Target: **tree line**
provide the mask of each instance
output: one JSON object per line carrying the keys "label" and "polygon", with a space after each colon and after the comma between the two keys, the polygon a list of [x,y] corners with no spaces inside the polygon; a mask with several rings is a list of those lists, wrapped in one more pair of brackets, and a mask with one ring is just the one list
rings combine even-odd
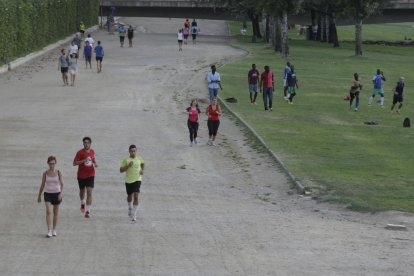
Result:
{"label": "tree line", "polygon": [[[353,20],[355,25],[355,55],[359,56],[363,56],[362,41],[362,24],[365,19],[374,14],[378,14],[385,8],[390,5],[391,0],[218,0],[222,1],[225,8],[239,19],[251,21],[253,34],[252,41],[255,42],[258,37],[273,45],[275,51],[280,52],[282,56],[288,57],[289,53],[288,32],[289,27],[288,22],[289,16],[299,14],[309,14],[311,17],[309,31],[310,35],[309,39],[332,43],[334,47],[339,47],[339,42],[336,27],[336,18],[341,17]],[[260,27],[263,20],[264,29],[263,36]]]}
{"label": "tree line", "polygon": [[83,21],[86,26],[91,26],[97,24],[98,20],[99,4],[99,0],[0,0],[0,64],[7,63],[17,57],[22,56],[34,51],[42,48],[49,44],[54,42],[78,31],[80,22]]}

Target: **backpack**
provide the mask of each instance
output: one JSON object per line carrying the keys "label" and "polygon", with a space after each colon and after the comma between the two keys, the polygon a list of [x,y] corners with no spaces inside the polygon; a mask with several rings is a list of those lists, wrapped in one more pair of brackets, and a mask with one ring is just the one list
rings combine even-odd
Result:
{"label": "backpack", "polygon": [[375,80],[375,85],[374,83],[375,88],[379,89],[380,88],[382,87],[382,76],[380,75],[376,75]]}
{"label": "backpack", "polygon": [[403,127],[410,127],[411,126],[410,119],[407,117],[406,117],[403,122]]}

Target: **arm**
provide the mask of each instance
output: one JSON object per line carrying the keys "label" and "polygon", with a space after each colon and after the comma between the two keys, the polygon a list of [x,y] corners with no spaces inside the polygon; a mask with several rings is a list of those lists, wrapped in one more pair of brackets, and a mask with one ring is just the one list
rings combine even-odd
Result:
{"label": "arm", "polygon": [[41,200],[41,194],[44,188],[45,184],[46,176],[46,172],[45,172],[42,177],[42,179],[38,195],[38,201],[40,204]]}
{"label": "arm", "polygon": [[144,170],[145,164],[143,163],[141,163],[141,169],[140,174],[143,175],[144,175]]}
{"label": "arm", "polygon": [[121,166],[120,169],[120,173],[126,172],[133,164],[133,161],[131,161],[131,162],[124,166]]}
{"label": "arm", "polygon": [[61,191],[59,195],[59,199],[61,200],[63,195],[63,188],[64,184],[63,181],[63,177],[59,170],[58,171],[59,181],[60,183]]}
{"label": "arm", "polygon": [[259,91],[262,92],[262,88],[263,80],[262,76],[260,76],[259,87]]}
{"label": "arm", "polygon": [[218,109],[217,114],[217,115],[221,116],[222,115],[222,111],[221,110],[220,105],[217,104]]}
{"label": "arm", "polygon": [[84,160],[77,160],[79,161],[75,160],[73,162],[73,166],[77,166],[86,162],[87,159],[82,159]]}

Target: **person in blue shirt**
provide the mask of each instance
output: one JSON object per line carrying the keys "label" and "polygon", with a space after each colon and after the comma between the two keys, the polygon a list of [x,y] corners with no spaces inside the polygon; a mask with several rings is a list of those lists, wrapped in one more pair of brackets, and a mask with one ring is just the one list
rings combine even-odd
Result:
{"label": "person in blue shirt", "polygon": [[90,69],[92,69],[91,63],[92,53],[92,47],[89,43],[87,40],[85,43],[83,54],[85,61],[86,65],[86,69],[87,69],[89,63]]}
{"label": "person in blue shirt", "polygon": [[97,73],[100,73],[102,69],[102,62],[104,55],[104,50],[102,44],[101,46],[101,41],[99,41],[98,40],[97,45],[94,50],[96,56],[97,66]]}
{"label": "person in blue shirt", "polygon": [[288,88],[287,81],[287,77],[290,72],[291,72],[291,66],[290,62],[287,62],[287,64],[284,70],[283,82],[284,86],[284,97],[288,96],[287,95]]}
{"label": "person in blue shirt", "polygon": [[127,31],[124,25],[122,24],[121,24],[118,30],[119,34],[120,42],[120,46],[123,47],[126,34]]}
{"label": "person in blue shirt", "polygon": [[384,108],[384,92],[382,84],[382,81],[386,81],[386,80],[383,73],[380,69],[377,69],[377,74],[373,76],[373,79],[372,79],[374,87],[372,96],[369,98],[368,105],[370,106],[376,94],[379,94],[381,98],[380,99],[380,104],[381,108]]}

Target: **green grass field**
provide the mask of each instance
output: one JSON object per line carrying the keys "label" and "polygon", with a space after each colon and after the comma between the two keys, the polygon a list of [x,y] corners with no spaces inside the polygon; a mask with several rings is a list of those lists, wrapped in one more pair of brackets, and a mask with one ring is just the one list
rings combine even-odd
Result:
{"label": "green grass field", "polygon": [[[414,96],[412,96],[414,81],[412,77],[414,48],[364,45],[364,57],[354,57],[354,43],[341,43],[341,47],[334,49],[330,44],[307,41],[291,32],[289,61],[294,64],[299,82],[299,88],[293,105],[289,105],[283,99],[282,76],[286,60],[264,43],[250,43],[250,36],[239,36],[241,23],[235,22],[229,24],[230,30],[240,39],[233,45],[248,50],[249,54],[244,58],[226,65],[219,70],[224,88],[222,97],[235,97],[240,101],[236,104],[231,104],[233,110],[243,117],[281,158],[291,172],[303,183],[312,189],[313,195],[321,200],[346,204],[353,210],[368,211],[397,210],[414,212],[414,164],[413,160],[414,146],[413,128],[403,128],[402,123],[405,116],[414,119]],[[247,73],[252,63],[256,63],[259,71],[263,71],[263,66],[268,64],[275,75],[276,89],[274,96],[274,112],[263,111],[261,94],[258,95],[258,106],[250,105],[247,83]],[[367,100],[372,92],[372,77],[378,67],[383,70],[387,80],[385,84],[385,109],[381,109],[377,104],[367,107]],[[350,111],[348,103],[342,99],[348,94],[354,72],[358,72],[362,78],[361,105],[359,112]],[[392,90],[400,75],[406,76],[405,103],[401,115],[391,114]],[[370,127],[362,122],[376,120],[380,125]],[[387,39],[394,40],[394,30],[388,30],[392,35]]]}

